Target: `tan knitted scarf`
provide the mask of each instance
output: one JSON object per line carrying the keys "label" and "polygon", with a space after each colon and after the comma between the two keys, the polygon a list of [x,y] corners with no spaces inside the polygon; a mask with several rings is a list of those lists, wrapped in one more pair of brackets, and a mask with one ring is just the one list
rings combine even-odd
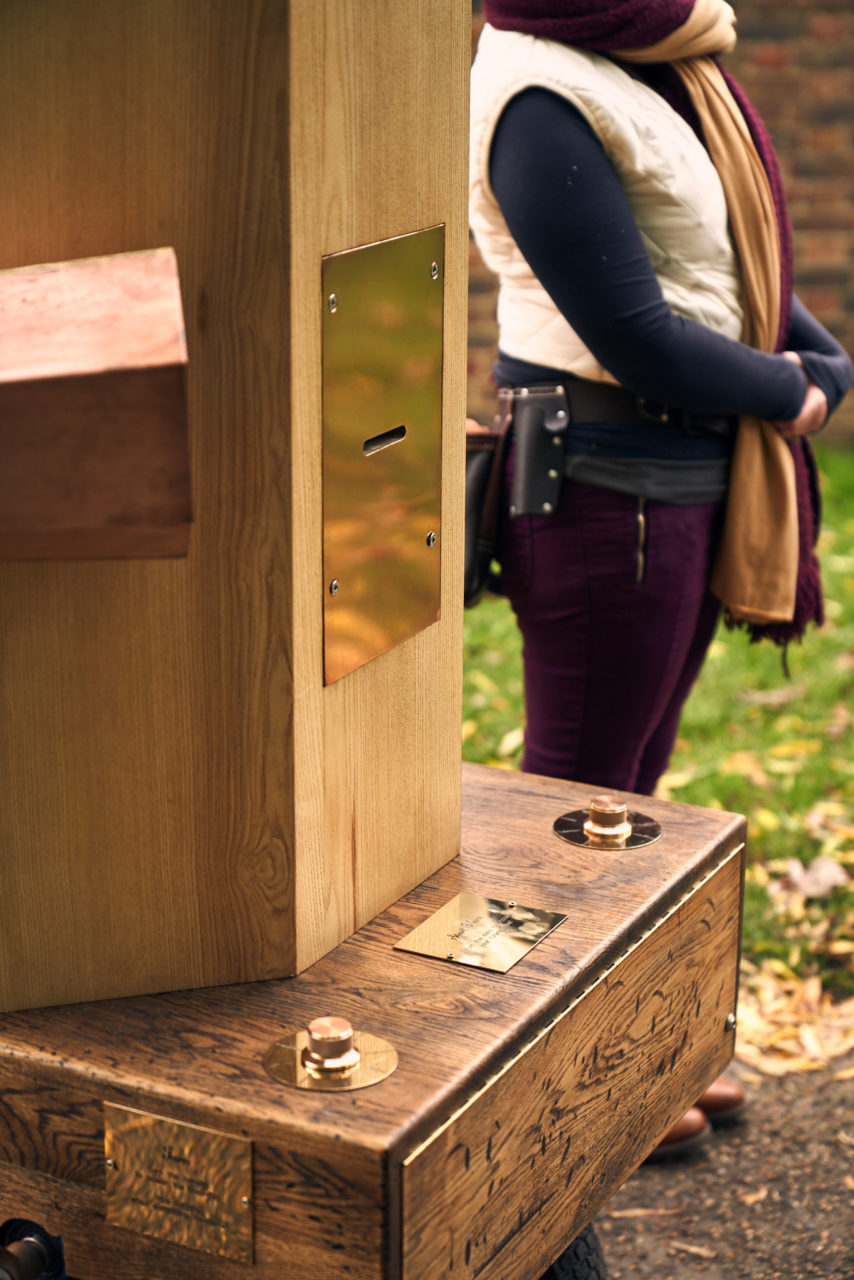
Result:
{"label": "tan knitted scarf", "polygon": [[[672,63],[689,93],[724,191],[742,279],[745,343],[768,352],[775,351],[780,315],[780,244],[770,184],[743,115],[712,55],[730,51],[735,45],[735,15],[726,0],[697,0],[688,20],[667,38],[645,49],[618,52],[617,56],[627,61]],[[790,620],[794,615],[798,562],[798,520],[794,462],[788,445],[770,423],[743,416],[739,426],[732,465],[724,531],[710,585],[735,623],[766,623]]]}

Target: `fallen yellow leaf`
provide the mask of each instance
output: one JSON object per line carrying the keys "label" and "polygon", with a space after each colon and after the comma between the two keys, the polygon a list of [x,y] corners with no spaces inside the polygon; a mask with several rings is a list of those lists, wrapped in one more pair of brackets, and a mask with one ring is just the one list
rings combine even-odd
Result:
{"label": "fallen yellow leaf", "polygon": [[774,744],[769,750],[768,754],[776,759],[790,758],[797,756],[804,756],[818,753],[821,749],[822,743],[816,739],[799,738]]}
{"label": "fallen yellow leaf", "polygon": [[606,1212],[605,1217],[616,1219],[622,1219],[641,1218],[651,1216],[672,1216],[680,1214],[684,1211],[681,1206],[676,1208],[633,1208],[622,1210],[612,1210]]}
{"label": "fallen yellow leaf", "polygon": [[751,750],[742,750],[730,754],[720,763],[720,772],[747,778],[756,786],[762,786],[770,781],[757,753]]}
{"label": "fallen yellow leaf", "polygon": [[468,676],[471,682],[477,689],[486,694],[491,695],[498,692],[498,686],[491,678],[478,668],[474,668],[469,671]]}
{"label": "fallen yellow leaf", "polygon": [[516,750],[522,746],[524,739],[524,731],[520,726],[506,732],[503,736],[497,750],[498,756],[502,759],[506,759],[515,753]]}
{"label": "fallen yellow leaf", "polygon": [[767,887],[771,878],[765,866],[760,863],[756,863],[748,866],[745,873],[747,881],[752,883],[761,888]]}
{"label": "fallen yellow leaf", "polygon": [[700,1246],[693,1245],[683,1242],[672,1240],[667,1242],[670,1247],[680,1251],[709,1260],[715,1259],[717,1256],[716,1252],[710,1249]]}
{"label": "fallen yellow leaf", "polygon": [[757,826],[764,831],[777,831],[780,827],[781,821],[777,813],[767,808],[760,808],[753,813],[753,818]]}
{"label": "fallen yellow leaf", "polygon": [[790,980],[795,980],[796,976],[792,970],[783,961],[776,958],[772,958],[766,961],[766,967],[777,976]]}
{"label": "fallen yellow leaf", "polygon": [[769,1190],[767,1186],[763,1186],[755,1192],[739,1194],[739,1198],[744,1205],[752,1206],[765,1200],[769,1194]]}
{"label": "fallen yellow leaf", "polygon": [[824,1054],[823,1047],[819,1038],[811,1027],[807,1025],[803,1025],[800,1029],[799,1038],[805,1052],[810,1056],[817,1059],[824,1059]]}

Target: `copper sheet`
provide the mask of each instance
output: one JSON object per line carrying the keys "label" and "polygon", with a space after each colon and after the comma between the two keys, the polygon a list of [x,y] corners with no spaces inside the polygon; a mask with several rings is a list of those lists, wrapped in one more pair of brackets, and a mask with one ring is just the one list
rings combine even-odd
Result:
{"label": "copper sheet", "polygon": [[395,945],[396,949],[499,972],[506,972],[566,919],[566,915],[470,893],[462,893],[448,903]]}
{"label": "copper sheet", "polygon": [[323,421],[324,659],[325,683],[330,684],[438,620],[440,605],[442,348],[443,332],[444,227],[440,226],[326,257],[323,262]]}
{"label": "copper sheet", "polygon": [[226,1134],[105,1103],[106,1206],[108,1223],[190,1248],[249,1264],[253,1263],[252,1143]]}

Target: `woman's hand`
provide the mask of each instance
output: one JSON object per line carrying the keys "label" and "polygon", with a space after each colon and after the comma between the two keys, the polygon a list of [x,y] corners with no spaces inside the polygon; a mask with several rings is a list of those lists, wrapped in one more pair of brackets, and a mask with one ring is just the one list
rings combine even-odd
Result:
{"label": "woman's hand", "polygon": [[474,419],[467,416],[465,424],[466,434],[480,434],[489,432],[489,428],[481,424]]}
{"label": "woman's hand", "polygon": [[[778,421],[773,424],[783,438],[789,440],[814,434],[824,426],[828,413],[828,403],[825,393],[807,376],[807,392],[801,408],[796,418],[786,421]],[[787,351],[782,353],[784,357],[803,368],[800,356],[796,352]]]}

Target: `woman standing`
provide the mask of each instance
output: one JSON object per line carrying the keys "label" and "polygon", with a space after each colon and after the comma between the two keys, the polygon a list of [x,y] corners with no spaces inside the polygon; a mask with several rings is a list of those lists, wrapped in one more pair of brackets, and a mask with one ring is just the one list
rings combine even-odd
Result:
{"label": "woman standing", "polygon": [[[471,224],[484,260],[499,275],[499,352],[495,375],[513,417],[515,437],[506,477],[516,511],[504,523],[500,549],[504,586],[522,631],[527,724],[523,769],[600,786],[650,794],[667,765],[685,700],[705,656],[722,606],[729,621],[784,644],[823,616],[814,548],[817,495],[808,437],[821,428],[852,382],[852,364],[837,343],[792,295],[790,237],[776,161],[767,135],[743,93],[717,60],[735,45],[734,10],[720,0],[484,0],[486,22],[472,74]],[[690,1114],[665,1147],[679,1148],[708,1129],[705,1116]],[[729,1092],[705,1106],[733,1113],[742,1099]]]}

